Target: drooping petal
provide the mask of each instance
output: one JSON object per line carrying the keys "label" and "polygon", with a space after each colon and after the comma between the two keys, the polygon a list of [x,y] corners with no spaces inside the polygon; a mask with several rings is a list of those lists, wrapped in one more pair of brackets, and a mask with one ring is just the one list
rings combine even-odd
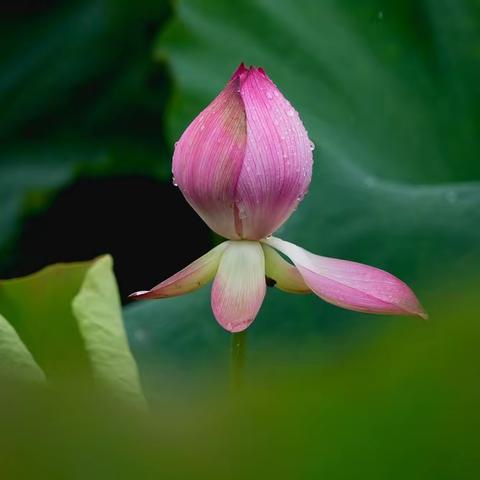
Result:
{"label": "drooping petal", "polygon": [[182,295],[196,290],[211,281],[217,271],[220,259],[229,242],[223,242],[195,261],[174,275],[165,280],[148,291],[139,291],[131,294],[128,298],[141,299],[152,299],[170,297]]}
{"label": "drooping petal", "polygon": [[174,181],[179,187],[187,200],[212,230],[227,238],[234,239],[239,237],[235,224],[235,192],[245,153],[247,131],[244,104],[239,92],[239,77],[247,70],[241,65],[224,89],[192,122],[176,144],[173,159],[173,167]]}
{"label": "drooping petal", "polygon": [[406,315],[415,315],[427,319],[427,315],[414,294],[406,284],[394,276],[377,268],[354,262],[315,255],[295,245],[277,238],[272,237],[263,241],[288,256],[297,267],[303,278],[312,291],[325,300],[336,305],[352,310],[370,313]]}
{"label": "drooping petal", "polygon": [[214,315],[220,325],[230,332],[238,332],[246,329],[254,320],[262,304],[266,292],[265,275],[264,254],[259,242],[251,241],[231,241],[223,253],[213,285],[211,302]]}
{"label": "drooping petal", "polygon": [[236,201],[238,217],[241,222],[241,238],[254,239],[261,239],[272,233],[289,217],[306,193],[311,180],[313,144],[309,139],[303,124],[296,111],[261,68],[252,68],[240,75],[240,93],[244,103],[246,115],[247,139],[245,155],[236,190]]}
{"label": "drooping petal", "polygon": [[275,281],[275,286],[281,290],[291,293],[310,293],[311,289],[306,285],[301,275],[296,267],[285,261],[277,251],[265,244],[262,244],[265,258],[265,272],[267,277]]}

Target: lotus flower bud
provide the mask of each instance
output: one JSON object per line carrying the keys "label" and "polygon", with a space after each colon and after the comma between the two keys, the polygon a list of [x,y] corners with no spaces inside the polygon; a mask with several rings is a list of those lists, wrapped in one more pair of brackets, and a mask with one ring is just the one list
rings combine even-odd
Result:
{"label": "lotus flower bud", "polygon": [[[353,311],[392,315],[413,315],[423,318],[428,317],[414,293],[405,283],[391,274],[377,268],[355,262],[316,255],[298,246],[271,235],[290,215],[304,196],[311,180],[313,146],[298,115],[261,68],[246,68],[242,63],[220,94],[190,125],[176,144],[173,161],[174,178],[189,203],[213,230],[228,239],[186,267],[149,290],[137,291],[130,296],[137,299],[152,299],[176,296],[194,291],[213,280],[211,295],[212,310],[217,321],[229,332],[241,332],[252,323],[260,309],[266,293],[266,282],[289,293],[313,293],[330,303]],[[291,263],[284,259],[282,254],[290,259]]]}
{"label": "lotus flower bud", "polygon": [[246,68],[242,63],[224,89],[192,122],[176,144],[173,160],[173,172],[175,181],[187,200],[213,231],[229,239],[259,240],[270,235],[286,221],[306,193],[311,180],[313,146],[297,113],[261,68]]}

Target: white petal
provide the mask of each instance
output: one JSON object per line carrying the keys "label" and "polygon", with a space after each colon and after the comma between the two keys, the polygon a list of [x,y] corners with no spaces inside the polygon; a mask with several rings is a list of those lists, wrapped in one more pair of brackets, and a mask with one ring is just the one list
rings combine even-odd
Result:
{"label": "white petal", "polygon": [[275,286],[281,290],[291,293],[310,293],[311,289],[307,286],[297,268],[283,259],[277,251],[265,244],[262,245],[265,257],[265,271],[267,277],[275,281]]}
{"label": "white petal", "polygon": [[241,241],[230,241],[221,259],[213,285],[211,302],[214,315],[221,326],[231,332],[238,332],[246,329],[254,320],[262,304],[266,292],[264,255],[260,242],[243,240]]}

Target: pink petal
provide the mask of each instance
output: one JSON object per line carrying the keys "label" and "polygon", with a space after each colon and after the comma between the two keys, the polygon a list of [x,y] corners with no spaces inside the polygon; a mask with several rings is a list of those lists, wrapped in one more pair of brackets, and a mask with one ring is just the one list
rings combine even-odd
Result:
{"label": "pink petal", "polygon": [[315,255],[295,245],[277,238],[272,238],[263,241],[286,255],[294,262],[306,283],[318,296],[330,303],[352,310],[371,313],[406,315],[416,315],[426,319],[427,316],[411,289],[402,281],[390,274],[377,268],[354,262]]}
{"label": "pink petal", "polygon": [[265,272],[267,277],[275,281],[275,286],[281,290],[291,293],[310,293],[311,290],[305,283],[297,268],[283,259],[277,251],[265,244],[262,244],[265,258]]}
{"label": "pink petal", "polygon": [[264,257],[260,243],[251,241],[231,241],[222,256],[218,270],[213,284],[211,302],[213,312],[218,322],[222,327],[231,332],[238,332],[246,329],[254,320],[262,304],[266,292]]}
{"label": "pink petal", "polygon": [[247,70],[241,65],[224,89],[205,110],[196,117],[177,142],[173,158],[173,168],[174,180],[181,190],[187,200],[212,230],[227,238],[239,238],[235,225],[235,200],[236,186],[245,155],[247,128],[244,105],[239,92],[239,77]]}
{"label": "pink petal", "polygon": [[240,73],[240,93],[245,106],[247,131],[247,141],[245,155],[236,190],[236,197],[238,216],[241,221],[241,234],[243,238],[258,239],[266,237],[278,228],[291,214],[306,193],[311,179],[313,145],[309,139],[303,124],[297,113],[261,68],[252,68],[247,72]]}
{"label": "pink petal", "polygon": [[148,291],[141,291],[131,294],[128,298],[141,299],[151,299],[171,297],[185,294],[196,290],[212,280],[217,270],[221,256],[229,242],[224,242],[214,248],[204,255],[174,275],[170,277]]}

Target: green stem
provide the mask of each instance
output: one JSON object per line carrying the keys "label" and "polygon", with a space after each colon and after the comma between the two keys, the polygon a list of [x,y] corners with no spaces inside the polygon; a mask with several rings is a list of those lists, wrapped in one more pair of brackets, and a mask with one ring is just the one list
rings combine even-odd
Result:
{"label": "green stem", "polygon": [[245,329],[244,331],[232,334],[231,351],[231,375],[232,391],[238,391],[242,388],[244,380],[244,371],[245,359],[246,343],[247,333]]}

